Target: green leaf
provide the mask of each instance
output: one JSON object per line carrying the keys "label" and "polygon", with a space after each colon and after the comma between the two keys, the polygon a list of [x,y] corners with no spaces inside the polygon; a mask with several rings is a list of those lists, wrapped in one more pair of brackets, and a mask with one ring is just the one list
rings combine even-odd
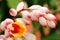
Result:
{"label": "green leaf", "polygon": [[0,10],[0,23],[4,17],[3,11],[1,7]]}
{"label": "green leaf", "polygon": [[42,26],[37,22],[32,22],[33,26],[36,28],[40,28]]}
{"label": "green leaf", "polygon": [[33,0],[33,4],[38,4],[38,0]]}
{"label": "green leaf", "polygon": [[7,0],[8,4],[9,7],[12,8],[16,8],[16,6],[17,6],[20,1],[21,3],[21,0]]}

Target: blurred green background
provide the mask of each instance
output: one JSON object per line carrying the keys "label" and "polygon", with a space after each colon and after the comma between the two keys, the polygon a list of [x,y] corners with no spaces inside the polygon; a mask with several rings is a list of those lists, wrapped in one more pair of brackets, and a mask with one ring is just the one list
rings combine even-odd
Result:
{"label": "blurred green background", "polygon": [[[11,16],[9,14],[9,9],[12,8],[16,8],[17,4],[23,0],[21,0],[0,0],[0,22],[7,18],[11,18]],[[54,12],[57,10],[60,11],[60,0],[24,0],[25,1],[27,2],[28,6],[29,6],[37,4],[42,6],[46,6],[47,7]],[[42,40],[60,40],[60,21],[57,21],[57,28],[55,29],[50,29],[51,33],[50,31],[50,35],[46,36],[45,37],[42,33]],[[42,30],[42,28],[40,28],[41,30]],[[36,27],[36,24],[35,25]],[[38,24],[38,26],[39,26],[39,25]],[[42,31],[41,31],[41,32],[42,32]]]}

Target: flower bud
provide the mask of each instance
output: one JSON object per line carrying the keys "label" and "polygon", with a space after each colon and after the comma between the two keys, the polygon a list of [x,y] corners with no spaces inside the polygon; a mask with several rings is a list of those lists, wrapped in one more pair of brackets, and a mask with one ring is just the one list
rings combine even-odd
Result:
{"label": "flower bud", "polygon": [[56,23],[55,25],[54,21],[51,21],[47,20],[48,26],[51,28],[56,28]]}
{"label": "flower bud", "polygon": [[10,15],[12,16],[16,16],[17,15],[17,11],[15,9],[11,8],[9,11]]}
{"label": "flower bud", "polygon": [[41,7],[39,10],[44,13],[44,12],[48,13],[51,12],[47,7]]}
{"label": "flower bud", "polygon": [[33,12],[32,12],[36,17],[40,17],[44,15],[43,14],[40,10],[33,10]]}
{"label": "flower bud", "polygon": [[34,21],[38,22],[38,18],[32,13],[31,12],[32,20],[33,21]]}
{"label": "flower bud", "polygon": [[39,5],[32,5],[32,6],[28,8],[33,9],[38,9],[42,7]]}
{"label": "flower bud", "polygon": [[31,14],[27,11],[22,11],[22,17],[26,19],[31,20]]}
{"label": "flower bud", "polygon": [[44,17],[49,20],[53,20],[54,21],[55,20],[56,22],[56,17],[54,15],[50,14],[45,14]]}
{"label": "flower bud", "polygon": [[24,7],[24,2],[20,2],[17,6],[16,10],[19,11],[23,9]]}
{"label": "flower bud", "polygon": [[47,25],[47,20],[43,17],[39,17],[39,22],[41,25],[46,27]]}

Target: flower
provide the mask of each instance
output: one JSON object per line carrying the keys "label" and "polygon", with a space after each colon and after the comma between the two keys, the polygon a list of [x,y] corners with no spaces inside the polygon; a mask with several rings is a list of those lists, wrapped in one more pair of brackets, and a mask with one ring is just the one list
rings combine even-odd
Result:
{"label": "flower", "polygon": [[[25,25],[17,21],[15,22],[11,25],[10,26],[9,24],[7,29],[11,31],[8,32],[10,32],[12,36],[16,37],[20,37],[25,35],[26,31],[27,31]],[[10,27],[10,28],[9,29],[9,27]]]}

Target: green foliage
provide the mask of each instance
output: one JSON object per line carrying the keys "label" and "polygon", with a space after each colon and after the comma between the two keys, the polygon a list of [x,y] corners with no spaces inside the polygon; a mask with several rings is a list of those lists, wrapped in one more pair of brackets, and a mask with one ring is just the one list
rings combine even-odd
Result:
{"label": "green foliage", "polygon": [[21,0],[7,0],[8,4],[9,7],[12,8],[16,8],[16,7],[19,2],[21,2]]}
{"label": "green foliage", "polygon": [[54,34],[52,34],[48,36],[43,37],[42,40],[60,40],[60,34],[52,33]]}
{"label": "green foliage", "polygon": [[36,28],[40,28],[42,26],[37,22],[32,22],[33,26]]}

